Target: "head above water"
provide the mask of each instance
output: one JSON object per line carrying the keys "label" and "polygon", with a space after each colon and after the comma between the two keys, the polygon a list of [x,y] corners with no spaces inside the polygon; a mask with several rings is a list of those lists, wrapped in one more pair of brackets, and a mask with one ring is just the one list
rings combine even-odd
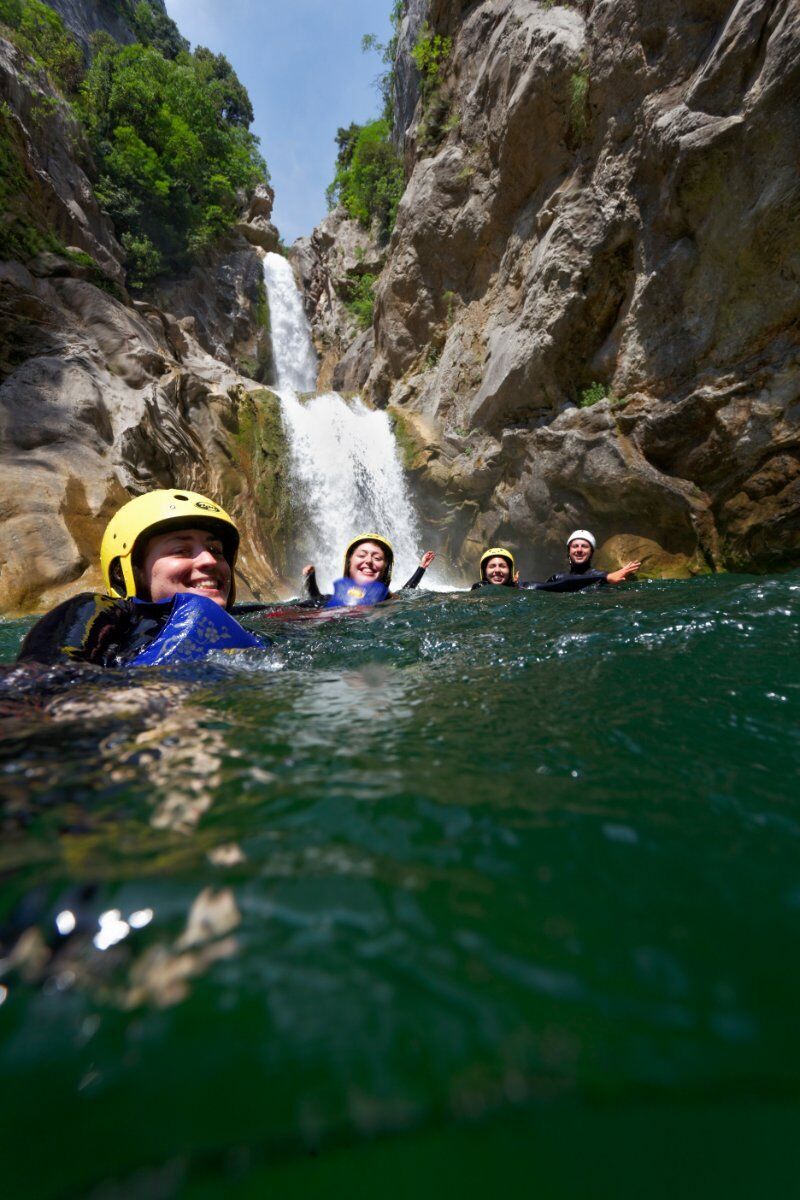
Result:
{"label": "head above water", "polygon": [[481,581],[487,583],[515,587],[515,562],[513,554],[507,549],[502,547],[493,547],[486,550],[482,556],[480,561]]}
{"label": "head above water", "polygon": [[178,489],[160,489],[135,498],[124,505],[108,523],[101,545],[101,566],[109,594],[130,598],[162,600],[180,592],[195,592],[206,595],[230,609],[235,599],[234,571],[239,543],[238,530],[229,515],[218,505],[203,495]]}
{"label": "head above water", "polygon": [[596,539],[590,531],[583,529],[579,529],[572,532],[567,539],[568,559],[573,566],[587,566],[596,548]]}
{"label": "head above water", "polygon": [[347,546],[344,558],[344,577],[350,577],[363,584],[379,580],[388,586],[391,582],[394,553],[391,543],[380,534],[370,532],[358,535]]}

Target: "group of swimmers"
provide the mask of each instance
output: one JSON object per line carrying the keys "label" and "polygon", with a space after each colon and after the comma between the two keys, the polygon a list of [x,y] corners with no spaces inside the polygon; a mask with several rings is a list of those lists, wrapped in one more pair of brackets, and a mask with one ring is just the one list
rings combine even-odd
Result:
{"label": "group of swimmers", "polygon": [[[233,519],[217,504],[197,493],[168,489],[149,492],[126,503],[109,522],[101,543],[101,567],[108,594],[81,593],[57,606],[37,622],[25,637],[17,660],[46,664],[81,662],[105,667],[198,661],[213,650],[265,649],[271,642],[245,629],[233,615],[239,534]],[[355,536],[346,548],[342,577],[334,582],[332,593],[320,593],[313,564],[304,568],[305,607],[331,608],[374,605],[389,598],[394,555],[391,543],[377,532]],[[520,582],[513,554],[504,547],[490,547],[480,559],[480,579],[473,588],[499,586],[552,591],[571,591],[597,584],[618,584],[631,577],[641,564],[635,561],[612,573],[595,570],[590,565],[596,542],[589,530],[577,530],[567,539],[568,569],[543,582]],[[436,555],[427,550],[403,590],[416,588]],[[237,614],[267,610],[270,605],[239,605]]]}

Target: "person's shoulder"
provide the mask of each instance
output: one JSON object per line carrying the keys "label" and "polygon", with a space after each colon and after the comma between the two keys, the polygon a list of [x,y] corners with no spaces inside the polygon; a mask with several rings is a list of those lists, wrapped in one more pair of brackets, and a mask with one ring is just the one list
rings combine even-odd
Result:
{"label": "person's shoulder", "polygon": [[131,602],[101,593],[83,592],[63,601],[41,617],[26,635],[18,655],[18,661],[37,661],[43,663],[52,663],[60,661],[92,661],[92,650],[99,628],[119,624],[129,618]]}

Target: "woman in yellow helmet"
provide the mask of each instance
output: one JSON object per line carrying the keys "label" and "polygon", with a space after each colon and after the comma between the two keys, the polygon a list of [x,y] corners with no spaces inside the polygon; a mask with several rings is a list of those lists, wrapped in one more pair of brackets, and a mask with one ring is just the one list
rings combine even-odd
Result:
{"label": "woman in yellow helmet", "polygon": [[480,561],[480,567],[481,579],[472,585],[472,591],[487,586],[502,586],[515,588],[519,586],[519,575],[517,571],[513,554],[507,549],[503,547],[491,547],[484,552]]}
{"label": "woman in yellow helmet", "polygon": [[86,662],[101,666],[142,665],[196,661],[212,650],[264,648],[267,643],[246,631],[229,612],[235,597],[235,567],[239,541],[238,530],[230,517],[219,505],[198,493],[163,488],[128,501],[108,523],[101,545],[101,567],[109,595],[82,593],[56,607],[32,628],[22,644],[19,660],[43,662]]}
{"label": "woman in yellow helmet", "polygon": [[[317,584],[314,566],[310,564],[304,568],[304,583],[306,594],[315,606],[330,608],[372,605],[390,597],[389,585],[391,581],[394,558],[394,553],[391,541],[379,534],[371,532],[358,535],[352,539],[345,550],[343,576],[334,581],[333,592],[329,594],[321,593]],[[426,551],[423,555],[418,568],[404,586],[403,590],[416,588],[428,566],[433,562],[435,555],[433,551]]]}

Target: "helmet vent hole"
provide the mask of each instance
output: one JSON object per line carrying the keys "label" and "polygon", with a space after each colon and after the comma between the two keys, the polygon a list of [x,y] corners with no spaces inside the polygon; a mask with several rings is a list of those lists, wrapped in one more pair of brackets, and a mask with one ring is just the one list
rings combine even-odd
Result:
{"label": "helmet vent hole", "polygon": [[174,498],[181,501],[188,501],[189,497],[183,494],[175,493]]}

